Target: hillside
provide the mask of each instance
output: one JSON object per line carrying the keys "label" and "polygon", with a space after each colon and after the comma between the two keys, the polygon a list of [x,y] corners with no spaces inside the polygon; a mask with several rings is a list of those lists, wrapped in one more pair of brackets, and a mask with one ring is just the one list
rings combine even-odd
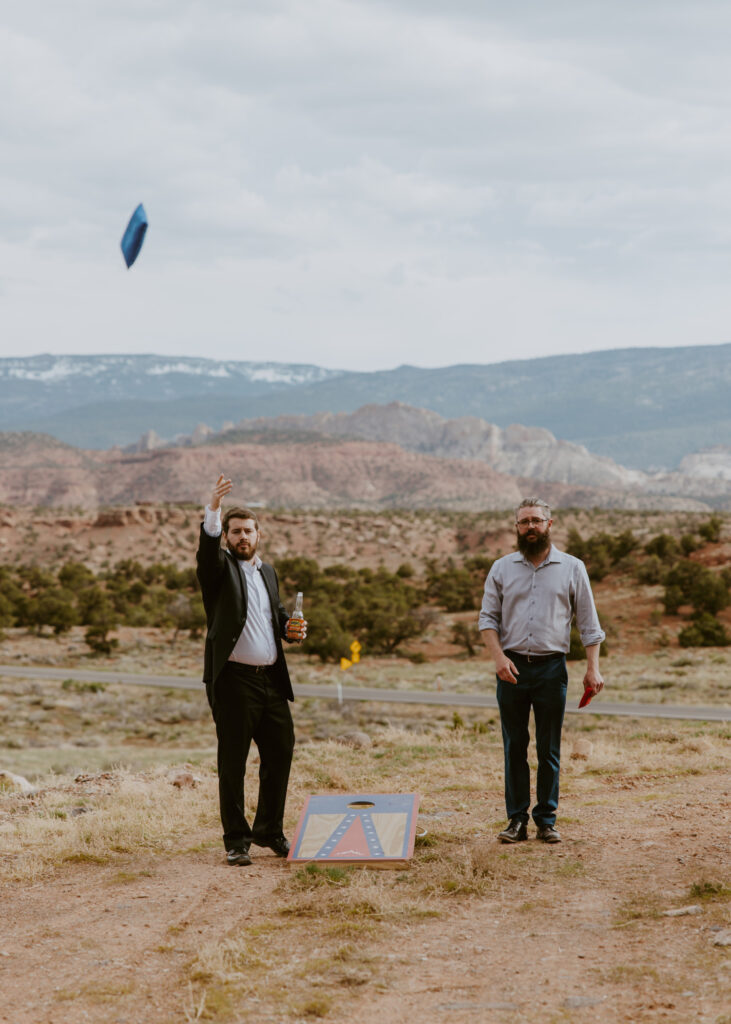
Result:
{"label": "hillside", "polygon": [[728,397],[731,392],[731,344],[711,346],[619,350],[480,365],[447,366],[433,370],[406,366],[370,373],[341,372],[312,366],[139,356],[38,357],[0,360],[0,429],[41,431],[84,448],[131,444],[150,428],[166,439],[191,432],[197,422],[205,422],[218,431],[228,421],[273,415],[351,412],[365,404],[399,402],[436,412],[445,417],[474,416],[505,428],[515,423],[542,428],[636,470],[673,469],[684,457],[706,447],[731,443],[731,419]]}
{"label": "hillside", "polygon": [[243,441],[259,434],[274,441],[277,436],[359,438],[364,440],[395,443],[405,449],[445,458],[466,459],[486,463],[498,472],[536,481],[603,489],[617,488],[627,492],[688,497],[723,504],[731,493],[731,446],[721,446],[685,457],[677,472],[652,474],[626,468],[609,458],[589,452],[584,446],[558,439],[548,430],[514,424],[504,429],[475,417],[460,417],[449,420],[436,413],[394,402],[386,406],[365,406],[353,413],[295,415],[244,420],[233,428],[211,437],[199,426],[190,443],[223,443],[235,440]]}
{"label": "hillside", "polygon": [[343,507],[366,509],[502,509],[514,506],[523,494],[538,490],[557,506],[635,508],[701,509],[726,506],[729,499],[727,482],[714,480],[696,481],[685,492],[667,493],[624,488],[609,480],[604,488],[578,483],[550,482],[500,473],[484,462],[411,452],[394,443],[351,440],[327,437],[313,439],[303,434],[262,433],[240,443],[217,439],[219,443],[136,452],[82,450],[36,434],[0,434],[0,504],[66,508],[132,504],[141,501],[202,504],[211,482],[223,470],[236,481],[241,500],[282,508],[329,509]]}

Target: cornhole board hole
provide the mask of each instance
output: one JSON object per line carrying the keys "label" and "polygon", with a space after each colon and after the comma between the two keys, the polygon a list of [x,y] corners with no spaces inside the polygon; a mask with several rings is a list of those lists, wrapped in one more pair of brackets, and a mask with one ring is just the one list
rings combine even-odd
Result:
{"label": "cornhole board hole", "polygon": [[343,794],[337,795],[312,795],[308,797],[298,823],[288,858],[289,863],[362,864],[377,866],[404,865],[413,855],[419,799],[419,794]]}

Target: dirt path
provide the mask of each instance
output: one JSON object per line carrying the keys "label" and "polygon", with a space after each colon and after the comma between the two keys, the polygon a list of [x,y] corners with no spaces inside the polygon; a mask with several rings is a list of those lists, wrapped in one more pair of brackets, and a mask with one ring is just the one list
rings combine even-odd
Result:
{"label": "dirt path", "polygon": [[[213,988],[190,973],[201,947],[231,936],[250,935],[255,953],[269,922],[279,914],[290,869],[263,850],[249,869],[226,868],[218,848],[194,847],[168,855],[128,857],[122,867],[87,863],[65,868],[48,882],[4,887],[0,936],[0,1020],[5,1024],[50,1024],[166,1022],[195,1020],[204,992],[210,995],[198,1019],[234,1021],[356,1020],[363,1024],[393,1022],[631,1022],[657,1021],[718,1023],[731,1021],[731,948],[713,944],[731,928],[728,876],[731,826],[731,782],[720,772],[663,781],[661,794],[650,779],[607,791],[607,798],[582,806],[570,797],[563,804],[565,843],[540,849],[535,841],[504,849],[502,882],[489,897],[445,893],[437,917],[410,918],[379,935],[365,931],[360,952],[369,969],[311,981],[318,998],[294,1007],[283,996],[265,997],[262,967],[251,952],[252,978],[262,988],[216,1003]],[[302,985],[303,971],[310,971],[307,918],[294,916],[282,933],[292,945],[273,969],[288,986]],[[700,913],[668,918],[661,912],[691,904],[701,906]],[[481,844],[494,855],[492,838],[466,840],[465,852]]]}

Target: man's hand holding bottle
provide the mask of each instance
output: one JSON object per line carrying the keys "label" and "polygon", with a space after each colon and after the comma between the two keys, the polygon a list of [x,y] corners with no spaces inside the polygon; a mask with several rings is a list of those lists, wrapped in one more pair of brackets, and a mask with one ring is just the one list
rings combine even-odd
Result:
{"label": "man's hand holding bottle", "polygon": [[304,617],[303,610],[303,596],[302,592],[298,592],[294,609],[292,615],[286,625],[286,639],[292,642],[300,643],[306,638],[307,632],[307,622]]}

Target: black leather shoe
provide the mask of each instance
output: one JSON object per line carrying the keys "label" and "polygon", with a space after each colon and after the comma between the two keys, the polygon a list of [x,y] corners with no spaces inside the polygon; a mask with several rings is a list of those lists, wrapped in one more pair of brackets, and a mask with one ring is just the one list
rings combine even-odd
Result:
{"label": "black leather shoe", "polygon": [[558,843],[562,841],[562,838],[554,825],[546,825],[544,826],[538,826],[537,833],[537,839],[547,843]]}
{"label": "black leather shoe", "polygon": [[502,842],[507,843],[516,843],[527,839],[527,824],[518,818],[513,818],[505,829],[499,833],[497,838]]}
{"label": "black leather shoe", "polygon": [[249,854],[249,845],[241,845],[243,846],[233,848],[227,851],[226,859],[229,866],[244,866],[252,864],[252,860]]}
{"label": "black leather shoe", "polygon": [[279,857],[286,858],[290,850],[290,843],[283,834],[270,841],[253,841],[259,846],[270,849]]}

